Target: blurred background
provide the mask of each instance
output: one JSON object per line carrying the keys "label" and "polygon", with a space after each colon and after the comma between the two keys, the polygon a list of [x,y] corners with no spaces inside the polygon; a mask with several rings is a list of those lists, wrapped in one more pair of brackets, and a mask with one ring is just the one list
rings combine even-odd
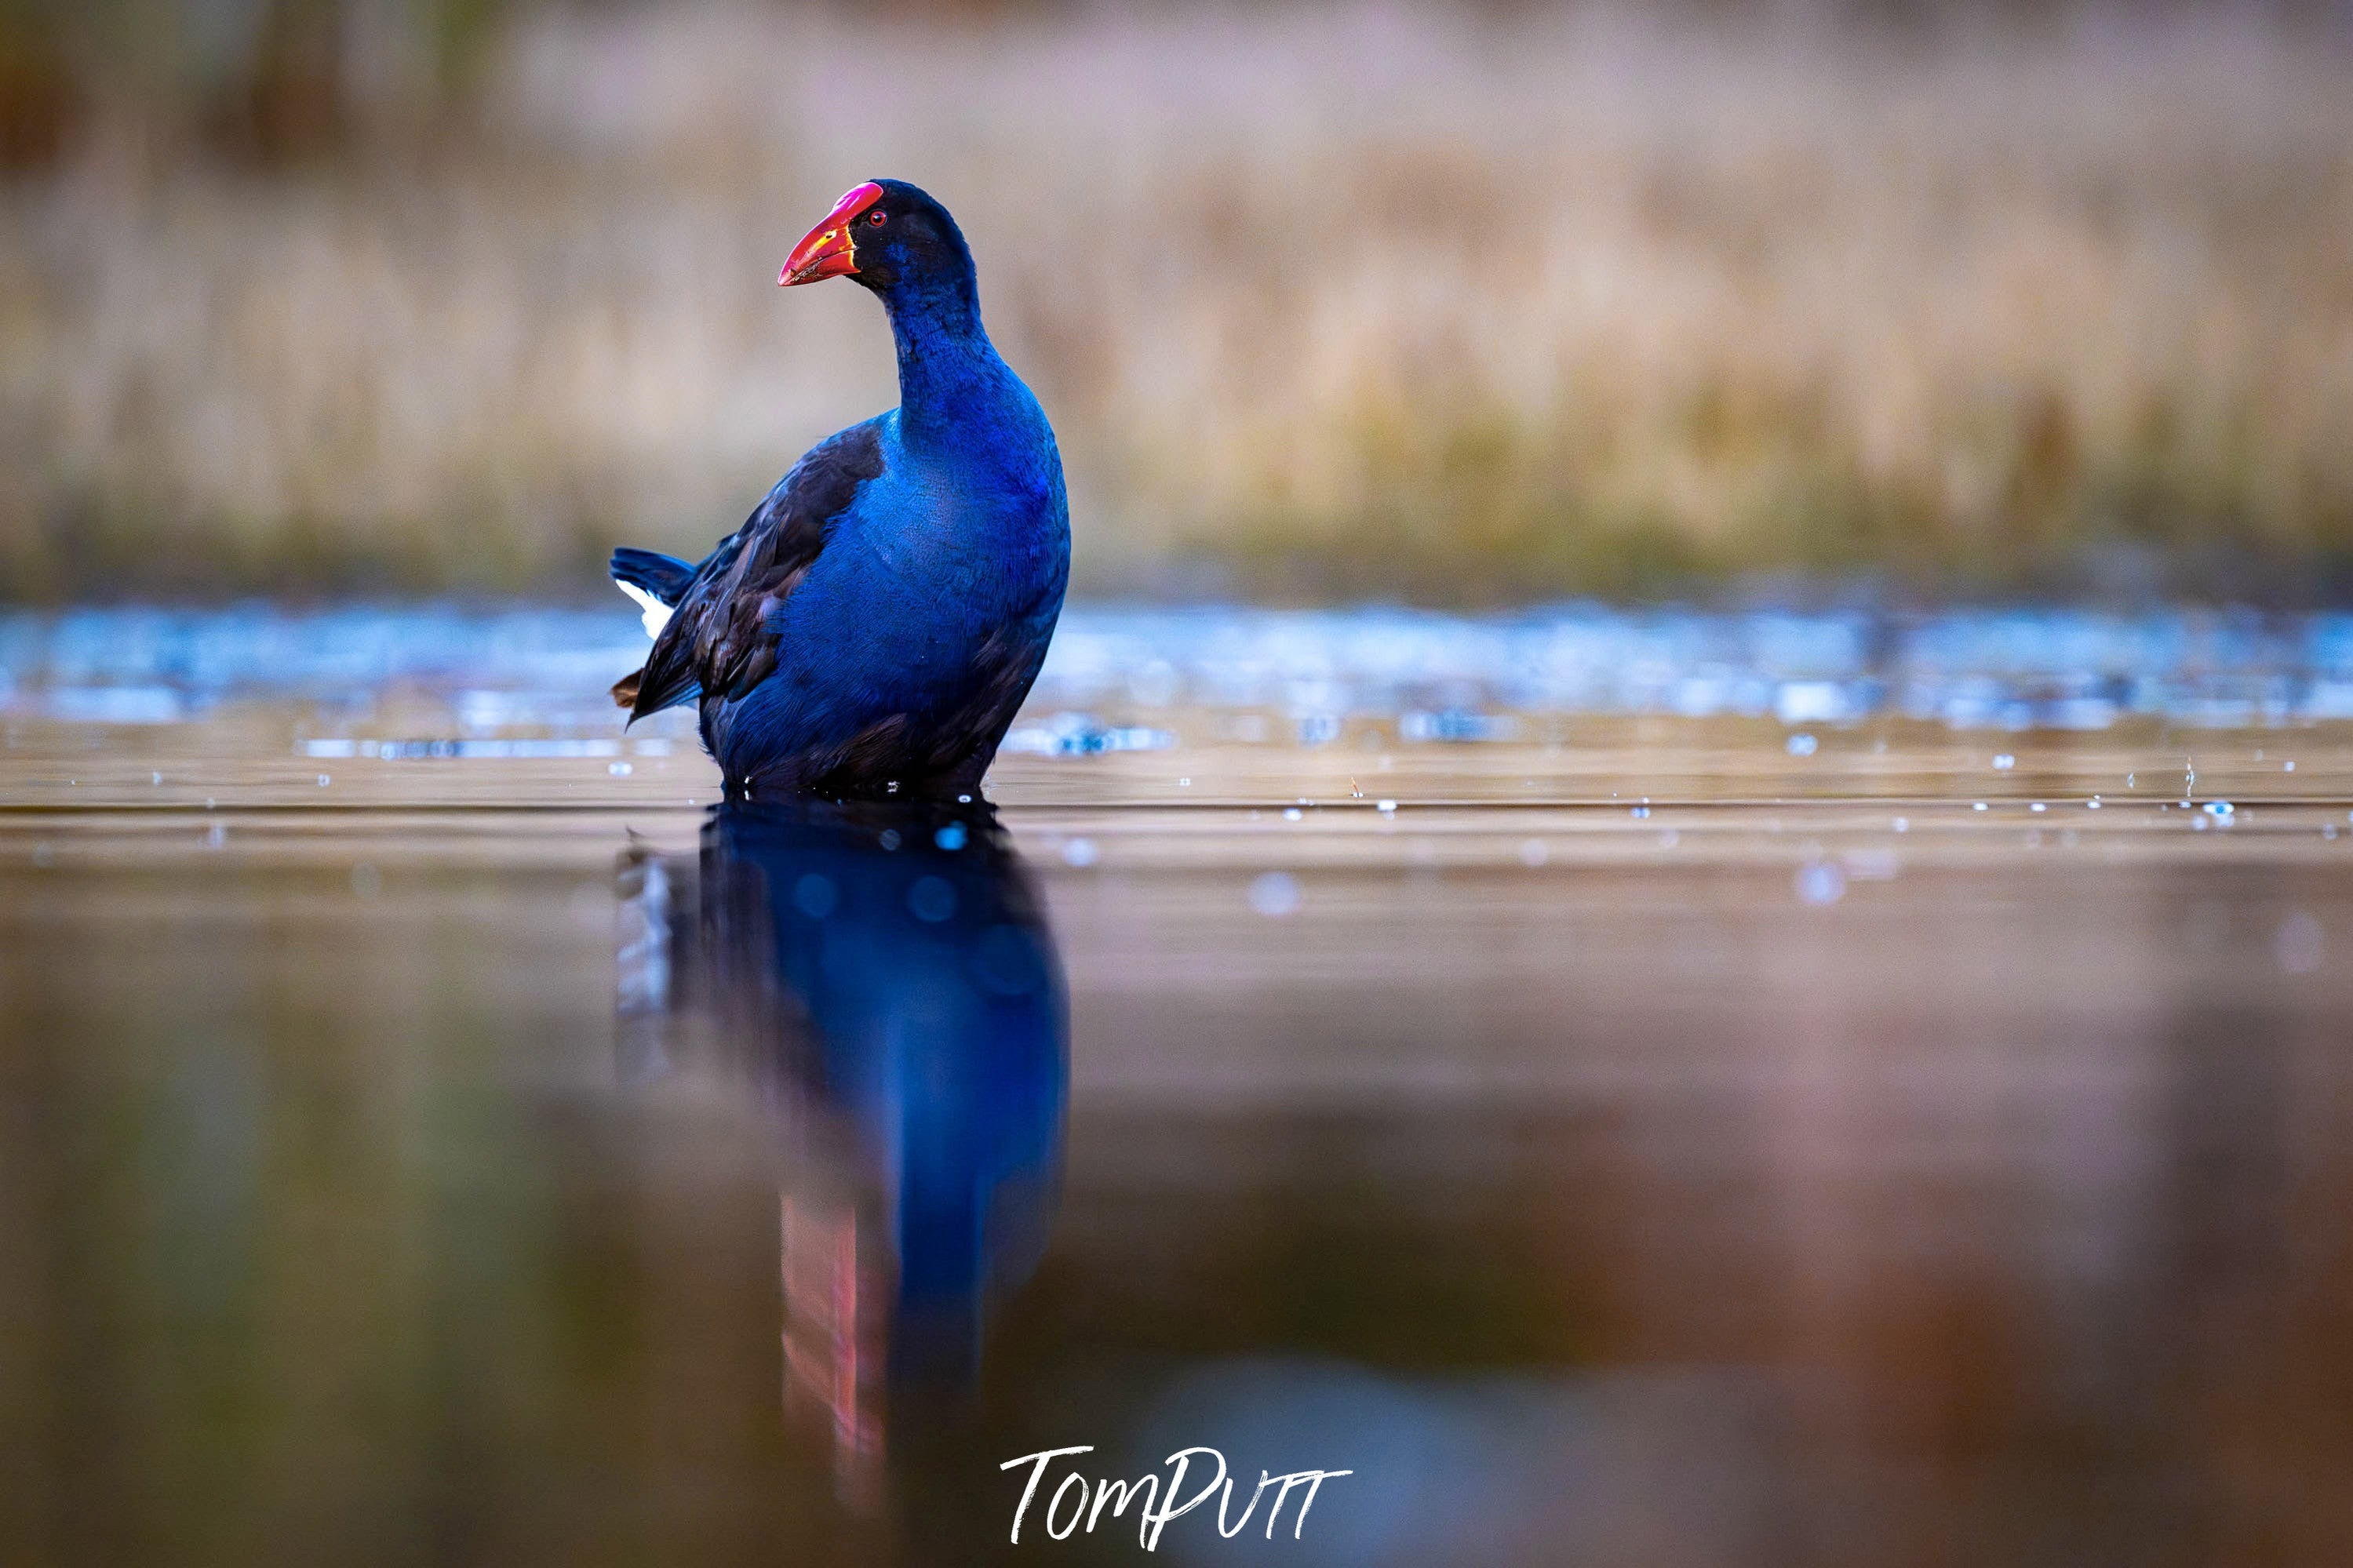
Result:
{"label": "blurred background", "polygon": [[812,439],[894,400],[881,319],[856,289],[775,292],[783,251],[845,185],[877,174],[913,178],[946,200],[976,242],[991,329],[1055,417],[1073,479],[1081,593],[1482,605],[1556,595],[1688,596],[1764,581],[1926,597],[2020,593],[2311,603],[2353,587],[2353,13],[2344,0],[1658,0],[1652,4],[1111,4],[953,0],[827,5],[523,0],[0,0],[0,596],[19,601],[278,593],[590,592],[618,540],[700,554]]}

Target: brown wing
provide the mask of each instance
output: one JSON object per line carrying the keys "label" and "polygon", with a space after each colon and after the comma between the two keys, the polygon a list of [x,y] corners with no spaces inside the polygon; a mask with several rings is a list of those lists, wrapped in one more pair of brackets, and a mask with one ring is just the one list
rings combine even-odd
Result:
{"label": "brown wing", "polygon": [[789,595],[821,553],[835,521],[850,505],[861,485],[883,472],[878,422],[871,420],[830,437],[802,458],[737,531],[723,540],[699,566],[640,670],[615,685],[612,695],[634,720],[702,696],[737,698],[759,683],[776,665],[777,638],[770,627],[772,612]]}

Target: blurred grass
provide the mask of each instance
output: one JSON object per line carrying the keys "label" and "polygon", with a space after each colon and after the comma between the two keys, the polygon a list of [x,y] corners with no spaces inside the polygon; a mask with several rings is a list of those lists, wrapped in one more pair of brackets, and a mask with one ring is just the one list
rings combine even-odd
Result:
{"label": "blurred grass", "polygon": [[871,302],[851,289],[774,291],[781,253],[841,187],[878,173],[917,179],[950,203],[976,243],[992,330],[1053,413],[1072,472],[1080,581],[1092,589],[1500,601],[1567,592],[1661,594],[1760,574],[1878,578],[1914,591],[2117,589],[2308,598],[2353,581],[2353,38],[2321,8],[1910,6],[1442,11],[1384,5],[802,11],[735,6],[118,4],[82,22],[17,9],[0,30],[0,594],[567,587],[589,583],[617,540],[695,552],[727,529],[807,442],[892,400],[887,341]]}

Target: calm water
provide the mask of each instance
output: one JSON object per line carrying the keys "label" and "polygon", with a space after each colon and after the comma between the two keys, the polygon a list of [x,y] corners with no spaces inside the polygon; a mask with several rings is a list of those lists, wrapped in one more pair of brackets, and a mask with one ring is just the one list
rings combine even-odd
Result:
{"label": "calm water", "polygon": [[[1240,1478],[1229,1525],[1264,1471],[1352,1470],[1221,1541],[1213,1503],[1166,1522],[1157,1557],[1342,1564],[2341,1563],[2353,1555],[2353,638],[2333,621],[2215,616],[1734,617],[1082,615],[991,784],[997,813],[717,814],[713,773],[673,720],[620,735],[596,693],[635,650],[623,612],[258,612],[0,618],[0,1563],[912,1563],[1141,1561],[1136,1507],[1055,1541],[1063,1479],[1142,1478],[1182,1447],[1213,1446]],[[1084,1445],[1050,1468],[1011,1546],[1022,1455]]]}

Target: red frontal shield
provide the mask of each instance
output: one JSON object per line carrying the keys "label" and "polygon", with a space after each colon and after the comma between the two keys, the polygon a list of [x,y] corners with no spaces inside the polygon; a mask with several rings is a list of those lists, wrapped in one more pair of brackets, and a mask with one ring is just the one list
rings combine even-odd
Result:
{"label": "red frontal shield", "polygon": [[851,188],[835,205],[828,216],[796,246],[780,272],[779,286],[792,286],[857,272],[853,229],[854,221],[884,195],[881,185],[869,182]]}

